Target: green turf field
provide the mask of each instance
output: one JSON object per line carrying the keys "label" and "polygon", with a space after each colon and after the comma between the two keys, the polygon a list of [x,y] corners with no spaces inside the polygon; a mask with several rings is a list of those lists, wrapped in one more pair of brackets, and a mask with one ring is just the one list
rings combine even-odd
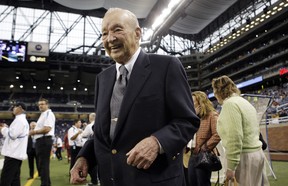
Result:
{"label": "green turf field", "polygon": [[[66,186],[70,185],[68,179],[69,179],[68,175],[69,165],[67,161],[68,160],[64,158],[61,162],[56,159],[51,159],[50,168],[52,186]],[[288,162],[274,161],[272,164],[274,172],[275,172],[277,179],[276,181],[272,176],[269,176],[270,184],[272,186],[288,186],[288,172],[287,168],[288,166]],[[29,177],[28,168],[28,164],[27,160],[25,160],[22,165],[21,172],[21,185],[24,186],[39,186],[40,184],[40,179],[38,178],[29,181],[25,180]]]}

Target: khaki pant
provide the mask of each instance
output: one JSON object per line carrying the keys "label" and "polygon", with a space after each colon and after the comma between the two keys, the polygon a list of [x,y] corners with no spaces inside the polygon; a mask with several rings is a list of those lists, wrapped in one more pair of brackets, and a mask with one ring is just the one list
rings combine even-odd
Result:
{"label": "khaki pant", "polygon": [[265,165],[265,156],[262,150],[263,149],[260,150],[255,152],[247,153],[242,153],[240,156],[240,162],[235,172],[235,176],[237,181],[239,184],[239,186],[268,186],[270,185],[267,178],[266,174]]}

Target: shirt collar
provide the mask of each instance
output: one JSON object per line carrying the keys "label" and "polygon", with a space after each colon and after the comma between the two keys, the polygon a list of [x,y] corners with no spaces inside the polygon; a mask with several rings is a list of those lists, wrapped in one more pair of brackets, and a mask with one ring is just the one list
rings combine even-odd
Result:
{"label": "shirt collar", "polygon": [[52,110],[48,108],[46,111],[45,111],[41,113],[45,113]]}
{"label": "shirt collar", "polygon": [[26,117],[26,114],[24,113],[22,113],[15,116],[16,117]]}
{"label": "shirt collar", "polygon": [[[138,57],[141,50],[141,48],[139,47],[128,62],[124,65],[127,70],[128,70],[128,74],[127,78],[129,79],[134,65]],[[121,65],[122,64],[116,63],[116,68],[117,74],[116,79],[118,79],[119,75],[120,75],[119,68]]]}

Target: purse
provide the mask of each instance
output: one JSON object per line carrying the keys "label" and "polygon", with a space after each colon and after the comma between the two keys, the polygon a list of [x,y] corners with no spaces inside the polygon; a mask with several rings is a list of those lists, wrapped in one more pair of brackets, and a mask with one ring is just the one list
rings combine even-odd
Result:
{"label": "purse", "polygon": [[193,163],[194,167],[199,168],[206,169],[212,171],[218,171],[222,169],[222,165],[220,160],[218,156],[212,151],[201,151],[197,154],[194,154],[190,157],[193,158]]}
{"label": "purse", "polygon": [[232,180],[228,180],[226,179],[224,183],[224,186],[238,186],[238,185],[237,181],[235,177],[234,176]]}

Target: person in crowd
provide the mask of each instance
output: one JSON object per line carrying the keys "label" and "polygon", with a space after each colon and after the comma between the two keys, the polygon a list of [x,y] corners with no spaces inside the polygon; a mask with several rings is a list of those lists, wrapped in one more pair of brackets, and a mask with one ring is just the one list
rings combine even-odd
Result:
{"label": "person in crowd", "polygon": [[65,132],[64,139],[64,146],[66,150],[67,158],[68,165],[70,163],[71,159],[70,149],[68,137],[68,130],[69,130],[68,128]]}
{"label": "person in crowd", "polygon": [[[89,119],[89,124],[87,125],[83,131],[82,136],[84,138],[86,138],[86,141],[89,140],[93,139],[94,131],[93,133],[93,128],[95,120],[96,114],[94,113],[90,113],[89,116],[88,121]],[[90,167],[88,171],[91,178],[91,183],[87,184],[92,186],[94,185],[97,185],[98,183],[98,172],[97,174],[98,170],[97,165],[93,167]]]}
{"label": "person in crowd", "polygon": [[56,145],[56,150],[55,154],[58,160],[62,160],[62,149],[63,143],[61,137],[58,135],[57,135],[55,140],[56,142],[55,147]]}
{"label": "person in crowd", "polygon": [[245,99],[240,96],[240,91],[235,84],[229,77],[224,75],[220,77],[212,79],[212,85],[215,96],[218,102],[222,107],[218,120],[217,127],[217,131],[222,141],[222,144],[225,149],[225,153],[227,162],[226,179],[231,179],[235,177],[239,184],[239,186],[269,185],[269,183],[262,182],[267,179],[263,170],[265,170],[265,157],[262,149],[262,144],[259,139],[260,131],[259,124],[257,120],[257,113],[255,108]]}
{"label": "person in crowd", "polygon": [[20,175],[22,161],[27,158],[27,152],[26,154],[28,142],[29,124],[26,118],[26,114],[25,113],[26,109],[26,105],[21,102],[14,104],[13,113],[15,117],[9,128],[6,124],[0,124],[0,132],[3,136],[5,138],[1,153],[4,157],[4,163],[1,174],[0,181],[0,186],[21,186]]}
{"label": "person in crowd", "polygon": [[71,177],[70,182],[79,184],[86,181],[87,171],[90,166],[94,166],[98,163],[100,182],[105,186],[119,185],[132,186],[163,185],[168,186],[185,185],[185,181],[182,163],[182,152],[184,147],[193,136],[199,126],[199,118],[196,116],[186,74],[181,62],[175,57],[161,55],[147,54],[140,49],[139,43],[141,36],[141,29],[135,15],[130,11],[118,8],[111,8],[105,14],[102,24],[102,40],[106,51],[117,63],[96,76],[95,95],[96,118],[94,126],[94,140],[87,141],[78,156],[77,162],[71,171]]}
{"label": "person in crowd", "polygon": [[[200,125],[199,129],[196,134],[195,148],[190,150],[192,150],[192,155],[197,154],[201,151],[212,151],[214,150],[217,155],[217,149],[215,149],[220,140],[220,138],[216,130],[218,114],[213,106],[212,102],[210,101],[205,93],[200,91],[196,91],[192,93],[192,96],[195,110],[200,119]],[[195,168],[194,166],[195,162],[192,162],[196,159],[190,158],[188,168],[189,186],[211,186],[210,177],[211,179],[211,171],[203,168]]]}
{"label": "person in crowd", "polygon": [[36,141],[35,145],[36,155],[38,159],[39,169],[39,174],[41,177],[41,186],[51,186],[50,173],[50,156],[51,150],[53,143],[53,139],[55,132],[55,116],[51,109],[49,109],[49,102],[48,100],[44,98],[40,98],[38,102],[38,106],[41,113],[34,130],[30,130],[29,134],[34,137]]}
{"label": "person in crowd", "polygon": [[82,128],[81,126],[82,132],[82,143],[85,144],[85,143],[88,139],[88,137],[84,136],[86,137],[83,137],[83,133],[88,125],[88,123],[84,121],[83,123],[82,121]]}
{"label": "person in crowd", "polygon": [[[28,140],[27,152],[28,158],[29,174],[29,176],[27,180],[32,179],[33,179],[34,175],[34,162],[36,162],[36,167],[39,175],[39,170],[38,159],[36,155],[35,144],[36,140],[35,142],[34,136],[29,135]],[[36,122],[35,121],[31,121],[33,122],[30,122],[30,130],[34,130],[36,126]]]}
{"label": "person in crowd", "polygon": [[[183,150],[183,165],[185,180],[186,186],[189,186],[188,168],[189,161],[191,154],[191,149],[193,140],[190,140],[186,146]],[[196,135],[193,136],[196,137]]]}
{"label": "person in crowd", "polygon": [[90,112],[89,117],[88,121],[89,119],[89,124],[87,125],[83,131],[82,136],[83,138],[92,139],[94,134],[93,129],[94,124],[96,115],[95,113],[91,113]]}
{"label": "person in crowd", "polygon": [[70,167],[69,172],[74,165],[76,160],[76,158],[83,145],[82,138],[82,132],[83,132],[81,128],[82,123],[81,120],[77,119],[73,121],[73,126],[69,128],[68,133],[68,140],[70,148],[71,159],[70,163]]}

